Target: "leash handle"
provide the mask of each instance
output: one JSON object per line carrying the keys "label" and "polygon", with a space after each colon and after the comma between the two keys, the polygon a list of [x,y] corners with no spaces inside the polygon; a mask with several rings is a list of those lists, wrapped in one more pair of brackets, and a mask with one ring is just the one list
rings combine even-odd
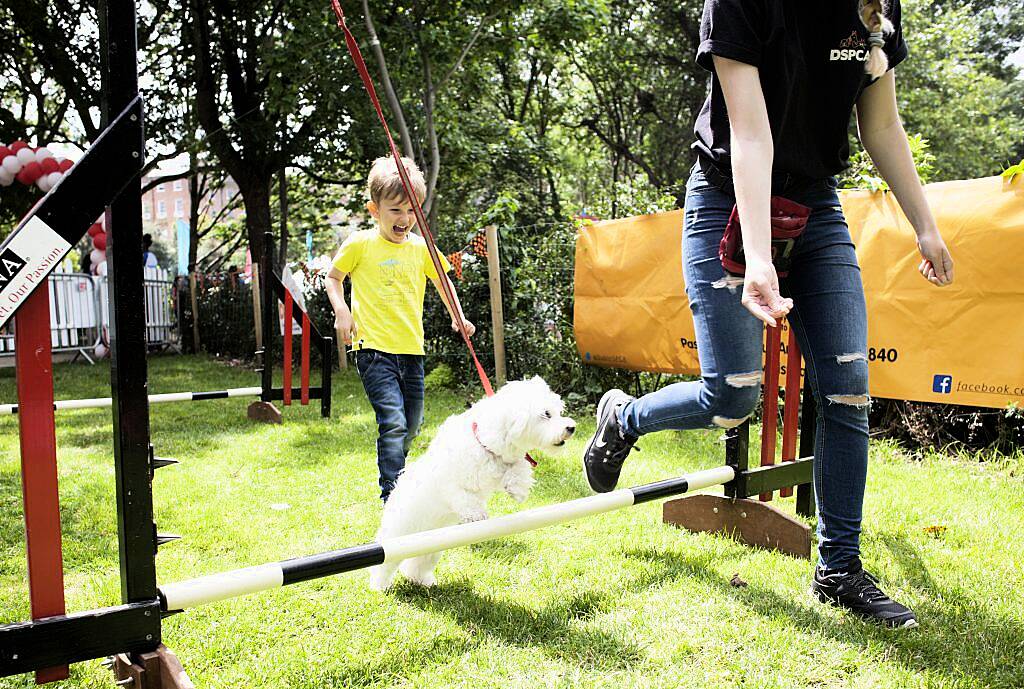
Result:
{"label": "leash handle", "polygon": [[[344,13],[338,0],[330,0],[339,26],[344,33],[347,47],[387,136],[391,152],[396,164],[407,197],[412,204],[417,223],[427,241],[428,252],[439,278],[443,292],[450,308],[455,313],[459,312],[450,281],[439,257],[434,239],[418,199],[413,191],[408,175],[384,115],[371,78],[355,38],[347,26]],[[493,387],[478,358],[462,319],[458,317],[457,322],[459,331],[470,353],[485,392],[489,397],[494,394]]]}

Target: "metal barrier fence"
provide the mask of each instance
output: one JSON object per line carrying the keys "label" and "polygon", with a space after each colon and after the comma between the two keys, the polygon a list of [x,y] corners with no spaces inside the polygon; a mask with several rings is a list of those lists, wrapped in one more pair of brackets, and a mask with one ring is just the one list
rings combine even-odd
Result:
{"label": "metal barrier fence", "polygon": [[[47,278],[50,301],[51,345],[53,352],[74,352],[92,362],[98,345],[109,345],[108,331],[109,321],[108,301],[109,291],[106,275],[96,276],[74,272],[71,262],[66,262]],[[144,288],[146,319],[146,338],[149,346],[173,346],[178,342],[178,325],[172,303],[174,281],[169,271],[159,268],[144,268]],[[13,330],[8,327],[0,332],[0,356],[13,354],[15,347]]]}

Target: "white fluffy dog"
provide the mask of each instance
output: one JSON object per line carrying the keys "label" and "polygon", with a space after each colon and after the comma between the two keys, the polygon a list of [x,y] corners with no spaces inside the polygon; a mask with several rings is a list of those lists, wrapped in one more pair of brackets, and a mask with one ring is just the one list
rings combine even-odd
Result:
{"label": "white fluffy dog", "polygon": [[[444,422],[422,458],[409,466],[400,476],[385,506],[377,541],[413,533],[487,518],[486,504],[492,494],[503,490],[519,503],[525,500],[534,482],[533,468],[525,456],[530,450],[551,450],[562,447],[575,430],[575,421],[563,415],[563,402],[540,377],[528,380],[509,382],[494,395],[476,402],[469,410],[449,418]],[[371,571],[371,588],[384,590],[390,587],[396,568],[412,582],[428,587],[436,583],[433,571],[440,557],[440,552],[374,567]]]}

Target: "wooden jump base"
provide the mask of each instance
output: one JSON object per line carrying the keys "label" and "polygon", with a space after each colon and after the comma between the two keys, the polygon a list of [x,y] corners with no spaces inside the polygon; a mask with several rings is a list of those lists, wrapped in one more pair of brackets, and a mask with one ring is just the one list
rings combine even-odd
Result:
{"label": "wooden jump base", "polygon": [[390,562],[394,562],[528,531],[729,482],[736,476],[733,467],[723,466],[671,479],[523,511],[485,520],[426,531],[344,549],[211,575],[159,587],[163,611],[179,611],[252,593]]}
{"label": "wooden jump base", "polygon": [[155,651],[136,654],[132,657],[124,653],[117,654],[113,660],[112,667],[118,686],[126,686],[130,689],[159,689],[163,687],[170,689],[195,689],[195,685],[189,679],[177,657],[161,643]]}
{"label": "wooden jump base", "polygon": [[[237,388],[217,391],[165,393],[148,395],[149,404],[188,401],[197,401],[238,397],[245,397],[258,396],[262,394],[262,387],[250,387],[246,388]],[[54,401],[53,410],[100,408],[110,408],[113,402],[113,398],[88,398],[84,399]],[[19,404],[0,405],[0,414],[18,414]]]}
{"label": "wooden jump base", "polygon": [[[815,403],[808,384],[801,390],[802,356],[791,326],[786,348],[781,464],[776,464],[782,326],[766,329],[760,468],[749,469],[749,420],[726,432],[726,464],[736,469],[736,479],[725,487],[725,497],[706,495],[685,497],[664,504],[663,521],[694,532],[712,532],[731,536],[750,546],[778,550],[797,557],[811,558],[811,528],[805,523],[767,504],[778,489],[780,497],[791,497],[796,486],[796,513],[804,517],[813,517],[815,510],[813,491],[811,484],[816,416]],[[799,432],[799,453],[796,447]]]}

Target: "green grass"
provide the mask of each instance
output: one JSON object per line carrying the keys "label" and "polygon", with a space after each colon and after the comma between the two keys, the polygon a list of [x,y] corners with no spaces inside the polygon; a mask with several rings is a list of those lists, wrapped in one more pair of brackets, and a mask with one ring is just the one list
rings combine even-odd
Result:
{"label": "green grass", "polygon": [[[863,546],[866,565],[881,576],[886,591],[915,608],[924,627],[894,634],[813,602],[807,593],[809,562],[744,547],[724,538],[686,534],[660,523],[660,505],[646,505],[450,552],[439,566],[440,585],[429,592],[404,584],[385,596],[368,590],[365,571],[319,580],[189,611],[165,620],[163,637],[200,688],[456,687],[1014,687],[1024,686],[1024,560],[1021,531],[1024,520],[1023,460],[978,462],[931,457],[911,461],[889,444],[873,445]],[[161,583],[371,541],[378,521],[373,415],[353,371],[336,376],[333,420],[321,420],[317,406],[286,408],[283,426],[256,425],[245,418],[246,399],[153,405],[152,436],[157,455],[179,458],[183,464],[160,470],[153,484],[159,528],[185,538],[162,548],[157,563]],[[58,448],[68,609],[76,611],[120,603],[109,409],[58,412]],[[0,420],[0,623],[28,619],[16,416]],[[649,435],[627,465],[622,482],[630,486],[722,463],[723,449],[717,432]],[[256,385],[256,373],[199,357],[156,357],[149,362],[152,393]],[[580,434],[563,457],[541,457],[537,485],[526,508],[587,495],[577,459],[593,419],[580,419]],[[60,365],[55,370],[58,399],[109,395],[106,366]],[[427,420],[415,452],[423,449],[444,416],[463,409],[467,400],[433,393],[427,400]],[[74,665],[71,680],[54,686],[112,687],[111,676],[95,661]],[[14,401],[14,373],[0,370],[0,401]],[[0,687],[33,687],[31,675],[0,679]],[[517,509],[506,496],[492,500],[493,514]],[[728,585],[734,572],[750,583],[745,589]],[[934,525],[947,527],[937,538],[924,530]]]}

